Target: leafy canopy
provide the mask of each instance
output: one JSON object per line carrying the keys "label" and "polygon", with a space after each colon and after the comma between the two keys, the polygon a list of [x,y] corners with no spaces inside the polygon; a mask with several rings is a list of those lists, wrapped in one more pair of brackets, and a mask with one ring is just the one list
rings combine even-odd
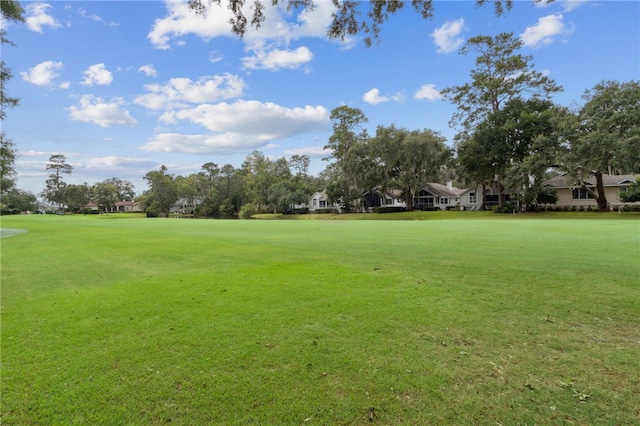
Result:
{"label": "leafy canopy", "polygon": [[[327,34],[328,38],[343,40],[348,36],[365,35],[364,41],[367,47],[371,46],[374,40],[379,41],[380,34],[382,25],[393,15],[404,9],[405,5],[410,3],[416,13],[425,19],[433,18],[434,8],[433,0],[413,0],[409,1],[397,0],[371,0],[367,2],[359,0],[331,0],[336,7]],[[234,33],[241,37],[245,34],[248,24],[258,30],[266,20],[265,7],[266,0],[254,0],[251,7],[252,13],[247,17],[245,5],[245,0],[229,0],[225,2],[233,15],[229,22]],[[272,0],[268,2],[274,7],[285,4],[287,10],[298,9],[312,11],[315,6],[314,0]],[[490,3],[494,5],[496,15],[500,16],[507,10],[512,8],[513,0],[476,0],[476,5],[480,7]],[[191,9],[200,14],[206,14],[212,4],[221,5],[223,0],[189,0],[189,5]],[[533,0],[532,3],[550,3],[554,0]],[[368,4],[368,9],[363,16],[363,9],[367,9]]]}

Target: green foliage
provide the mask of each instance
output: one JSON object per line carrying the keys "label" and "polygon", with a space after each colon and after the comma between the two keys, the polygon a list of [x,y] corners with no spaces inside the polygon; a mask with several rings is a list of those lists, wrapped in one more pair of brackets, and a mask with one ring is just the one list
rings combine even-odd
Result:
{"label": "green foliage", "polygon": [[415,192],[424,182],[437,181],[440,173],[451,160],[453,153],[445,144],[446,139],[437,132],[426,129],[419,131],[409,131],[405,129],[397,129],[393,125],[387,128],[379,126],[376,132],[376,136],[370,141],[371,149],[375,164],[382,164],[384,175],[388,179],[377,182],[379,187],[391,187],[401,189],[407,202],[407,211],[413,210],[413,200]]}
{"label": "green foliage", "polygon": [[15,171],[14,167],[17,151],[15,144],[12,139],[8,138],[5,132],[1,130],[0,135],[0,196],[9,191],[15,186]]}
{"label": "green foliage", "polygon": [[63,175],[72,173],[73,167],[67,163],[65,154],[54,154],[50,156],[46,169],[49,173],[46,182],[46,187],[42,194],[45,199],[51,202],[59,205],[60,209],[62,209],[66,202],[65,191],[67,185],[62,178]]}
{"label": "green foliage", "polygon": [[167,215],[173,205],[179,199],[177,186],[173,176],[167,173],[168,170],[166,166],[162,165],[160,170],[148,172],[144,178],[148,183],[150,187],[146,194],[146,204],[147,212],[153,215]]}
{"label": "green foliage", "polygon": [[607,211],[608,203],[604,190],[602,176],[613,170],[619,173],[640,173],[640,82],[634,81],[621,83],[616,81],[603,81],[584,93],[585,103],[575,117],[565,120],[566,139],[570,141],[570,152],[567,158],[567,169],[582,184],[590,175],[596,178],[596,190],[594,195],[600,211]]}
{"label": "green foliage", "polygon": [[502,109],[502,105],[512,99],[519,98],[526,94],[534,98],[546,99],[553,93],[560,91],[561,87],[556,85],[554,81],[533,68],[532,61],[533,57],[521,55],[519,51],[523,46],[523,42],[512,33],[501,33],[494,37],[488,36],[478,36],[470,38],[460,50],[461,54],[476,53],[475,68],[471,72],[472,81],[461,86],[454,86],[443,89],[442,94],[457,107],[457,112],[453,116],[450,124],[461,124],[465,131],[471,132],[476,124],[486,119],[490,113],[495,113]]}
{"label": "green foliage", "polygon": [[557,190],[552,187],[544,187],[538,192],[536,200],[538,204],[554,204],[558,201],[558,197]]}
{"label": "green foliage", "polygon": [[70,185],[66,186],[65,191],[65,200],[68,207],[72,212],[79,212],[84,211],[87,205],[91,200],[91,188],[85,183],[81,185]]}
{"label": "green foliage", "polygon": [[514,213],[518,211],[517,206],[510,202],[506,202],[503,206],[497,206],[494,208],[494,212],[497,213],[503,214],[508,213]]}
{"label": "green foliage", "polygon": [[244,219],[251,219],[252,216],[258,213],[258,209],[255,205],[251,203],[246,203],[248,204],[244,204],[240,210],[239,214],[239,218]]}
{"label": "green foliage", "polygon": [[640,176],[638,176],[634,182],[629,185],[628,190],[620,194],[620,200],[624,202],[636,202],[640,201]]}
{"label": "green foliage", "polygon": [[379,207],[376,207],[374,210],[375,213],[394,213],[406,211],[407,210],[403,207],[399,206],[392,206],[388,207],[383,206]]}
{"label": "green foliage", "polygon": [[104,182],[100,182],[94,185],[92,189],[92,197],[94,201],[98,206],[106,211],[111,211],[114,207],[117,202],[120,201],[119,196],[119,190],[117,186],[106,181]]}

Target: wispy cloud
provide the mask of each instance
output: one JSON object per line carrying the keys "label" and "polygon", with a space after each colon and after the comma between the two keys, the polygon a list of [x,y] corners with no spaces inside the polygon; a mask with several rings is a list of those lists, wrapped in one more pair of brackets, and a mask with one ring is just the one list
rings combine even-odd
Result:
{"label": "wispy cloud", "polygon": [[274,49],[270,50],[256,49],[254,56],[242,58],[244,68],[249,69],[266,69],[274,71],[280,69],[294,69],[311,61],[314,56],[307,47],[303,46],[293,50],[285,49]]}

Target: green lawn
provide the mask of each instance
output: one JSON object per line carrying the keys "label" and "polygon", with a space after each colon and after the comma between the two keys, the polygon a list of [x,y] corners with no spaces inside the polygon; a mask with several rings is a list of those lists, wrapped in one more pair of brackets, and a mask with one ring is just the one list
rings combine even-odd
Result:
{"label": "green lawn", "polygon": [[1,227],[29,231],[1,239],[1,397],[2,425],[213,425],[502,424],[583,424],[638,425],[640,416],[640,214],[542,214],[536,215],[434,214],[406,220],[201,220],[66,216],[2,216]]}

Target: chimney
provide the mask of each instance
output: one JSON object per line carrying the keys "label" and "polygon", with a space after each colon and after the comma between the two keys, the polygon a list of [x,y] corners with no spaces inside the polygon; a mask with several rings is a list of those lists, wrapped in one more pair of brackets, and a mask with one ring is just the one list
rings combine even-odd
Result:
{"label": "chimney", "polygon": [[452,191],[453,187],[453,185],[452,181],[447,181],[447,183],[446,184],[449,191]]}

